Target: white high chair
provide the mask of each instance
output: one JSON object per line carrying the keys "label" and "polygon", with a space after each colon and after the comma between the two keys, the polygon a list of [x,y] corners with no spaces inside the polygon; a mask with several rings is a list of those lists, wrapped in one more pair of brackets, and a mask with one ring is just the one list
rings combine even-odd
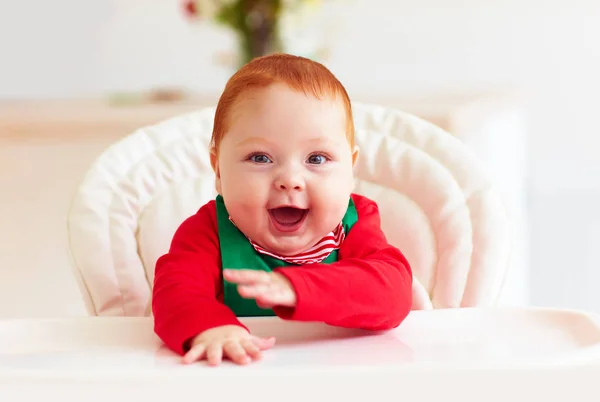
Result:
{"label": "white high chair", "polygon": [[[404,252],[414,271],[414,309],[486,306],[493,305],[499,296],[510,259],[510,228],[503,204],[479,162],[459,140],[434,125],[402,112],[372,105],[354,104],[353,108],[360,156],[356,169],[356,192],[374,199],[380,206],[383,229],[390,241]],[[203,203],[215,197],[214,177],[209,160],[209,142],[212,130],[214,109],[209,108],[143,128],[107,149],[95,162],[78,190],[68,217],[68,232],[73,265],[88,312],[93,315],[114,316],[146,316],[150,314],[150,300],[156,260],[167,251],[174,231],[185,218],[195,213]]]}
{"label": "white high chair", "polygon": [[68,219],[69,239],[74,268],[90,317],[0,321],[0,389],[5,400],[47,399],[101,401],[126,399],[163,402],[178,395],[225,401],[258,400],[262,402],[365,399],[380,401],[407,399],[422,402],[441,401],[454,394],[463,401],[504,400],[535,391],[533,400],[559,399],[598,400],[593,390],[600,367],[600,317],[580,312],[523,308],[503,309],[490,308],[498,298],[510,256],[510,231],[501,201],[477,161],[459,141],[433,125],[405,113],[374,106],[355,104],[356,139],[362,153],[356,171],[356,191],[379,202],[384,230],[391,241],[405,253],[414,271],[414,310],[397,329],[376,334],[313,323],[289,322],[270,317],[242,319],[254,335],[277,337],[275,348],[266,352],[261,361],[240,369],[229,363],[215,370],[199,363],[182,367],[180,358],[166,348],[153,332],[150,302],[154,263],[167,249],[177,225],[215,195],[208,150],[214,109],[206,109],[143,128],[107,149],[92,166],[76,194]]}

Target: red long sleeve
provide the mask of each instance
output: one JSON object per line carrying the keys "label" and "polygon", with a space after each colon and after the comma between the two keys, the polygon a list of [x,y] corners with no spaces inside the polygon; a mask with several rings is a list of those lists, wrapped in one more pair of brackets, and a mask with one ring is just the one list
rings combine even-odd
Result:
{"label": "red long sleeve", "polygon": [[184,354],[184,342],[210,328],[226,325],[242,325],[231,310],[223,303],[221,266],[215,202],[211,201],[202,207],[196,214],[184,221],[175,233],[169,252],[158,259],[156,264],[152,303],[155,332],[169,348],[179,353]]}
{"label": "red long sleeve", "polygon": [[[318,321],[338,326],[380,330],[397,327],[410,312],[412,297],[412,274],[408,263],[400,251],[389,244],[380,228],[380,218],[377,205],[365,197],[353,195],[359,218],[339,250],[339,261],[333,264],[319,264],[281,268],[277,270],[291,281],[297,294],[297,306],[293,309],[273,309],[281,318],[302,321]],[[183,223],[175,233],[169,252],[160,258],[156,265],[152,304],[155,324],[155,332],[169,348],[179,353],[184,353],[184,342],[207,329],[224,325],[242,325],[233,312],[223,302],[221,264],[215,202],[211,201]]]}
{"label": "red long sleeve", "polygon": [[274,311],[282,318],[303,321],[317,321],[337,326],[375,330],[383,330],[397,327],[406,317],[412,308],[412,272],[408,262],[400,251],[388,243],[380,227],[380,217],[378,207],[373,201],[361,196],[352,195],[358,214],[359,220],[352,228],[341,247],[338,262],[331,264],[317,264],[298,267],[287,267],[276,270],[291,281],[297,295],[297,304],[295,309],[275,308]]}

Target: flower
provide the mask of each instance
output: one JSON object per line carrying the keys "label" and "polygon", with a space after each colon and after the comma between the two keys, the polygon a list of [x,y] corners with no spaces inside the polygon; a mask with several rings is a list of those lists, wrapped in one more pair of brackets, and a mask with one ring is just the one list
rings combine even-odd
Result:
{"label": "flower", "polygon": [[236,0],[184,0],[183,5],[184,11],[187,17],[192,18],[201,18],[207,20],[214,19],[222,6],[226,6],[234,2]]}
{"label": "flower", "polygon": [[196,2],[192,0],[188,0],[183,2],[183,6],[184,14],[189,18],[193,18],[197,17],[198,13]]}

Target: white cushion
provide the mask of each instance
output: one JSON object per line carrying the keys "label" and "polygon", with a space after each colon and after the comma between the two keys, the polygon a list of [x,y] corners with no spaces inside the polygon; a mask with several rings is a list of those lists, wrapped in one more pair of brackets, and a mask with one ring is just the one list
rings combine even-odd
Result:
{"label": "white cushion", "polygon": [[[468,148],[457,139],[434,125],[406,113],[381,107],[354,103],[356,141],[361,150],[356,170],[356,192],[371,198],[379,204],[383,229],[390,242],[401,249],[411,264],[414,275],[413,309],[477,306],[494,304],[499,296],[510,258],[510,231],[504,206],[481,165]],[[73,265],[88,312],[94,315],[142,316],[151,314],[150,305],[155,261],[168,250],[174,232],[183,220],[197,211],[202,204],[215,197],[214,175],[210,165],[208,147],[212,129],[214,108],[208,108],[141,129],[108,148],[91,167],[76,194],[68,218],[69,242]]]}

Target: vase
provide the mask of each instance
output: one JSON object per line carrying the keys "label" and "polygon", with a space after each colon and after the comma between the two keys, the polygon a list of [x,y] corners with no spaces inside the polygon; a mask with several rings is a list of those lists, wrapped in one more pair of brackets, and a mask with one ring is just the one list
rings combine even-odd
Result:
{"label": "vase", "polygon": [[279,33],[279,21],[281,10],[281,0],[247,0],[243,2],[238,2],[234,15],[228,15],[228,25],[235,31],[238,47],[237,63],[239,68],[254,58],[274,53],[284,51]]}
{"label": "vase", "polygon": [[255,58],[278,52],[284,52],[285,50],[280,37],[277,24],[273,22],[263,22],[251,28],[237,32],[238,50],[238,68]]}

